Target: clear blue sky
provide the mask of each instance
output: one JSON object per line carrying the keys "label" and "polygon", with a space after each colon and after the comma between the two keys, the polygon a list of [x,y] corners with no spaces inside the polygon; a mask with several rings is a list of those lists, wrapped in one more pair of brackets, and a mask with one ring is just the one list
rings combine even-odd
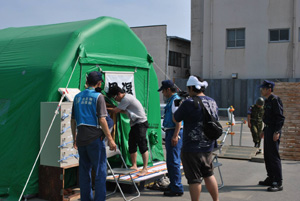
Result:
{"label": "clear blue sky", "polygon": [[121,19],[131,27],[139,26],[158,25],[167,24],[167,34],[170,36],[176,36],[188,39],[190,39],[190,12],[191,8],[190,4],[190,0],[0,0],[0,29],[11,27],[18,27],[38,25],[62,23],[63,22],[77,21],[96,18],[102,16],[109,16]]}

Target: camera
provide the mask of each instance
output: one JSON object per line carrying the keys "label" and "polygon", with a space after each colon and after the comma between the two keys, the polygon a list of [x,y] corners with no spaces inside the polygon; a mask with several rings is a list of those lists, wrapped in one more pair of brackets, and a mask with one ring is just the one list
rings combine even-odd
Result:
{"label": "camera", "polygon": [[174,100],[174,104],[177,108],[189,95],[188,92],[182,91],[181,91],[177,93],[180,98],[181,99],[178,99]]}

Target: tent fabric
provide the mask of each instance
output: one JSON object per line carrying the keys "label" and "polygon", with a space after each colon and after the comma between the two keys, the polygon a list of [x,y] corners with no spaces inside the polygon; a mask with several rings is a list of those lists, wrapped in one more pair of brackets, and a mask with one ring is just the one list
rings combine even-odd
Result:
{"label": "tent fabric", "polygon": [[[136,96],[145,107],[150,127],[147,132],[156,132],[161,137],[159,99],[157,78],[152,65],[153,60],[140,40],[123,21],[109,17],[99,17],[98,19],[49,25],[15,28],[0,29],[0,81],[1,85],[0,102],[0,192],[0,196],[8,196],[7,200],[16,200],[21,193],[40,147],[40,102],[46,102],[59,101],[61,96],[57,89],[66,86],[74,66],[75,70],[68,87],[83,90],[85,82],[85,75],[93,70],[114,71],[127,71],[134,72],[134,78],[136,89]],[[38,192],[38,165],[36,167],[24,194],[34,194]],[[126,150],[126,134],[129,130],[126,117],[120,116],[118,123],[123,135],[118,138],[122,141],[123,155]],[[150,145],[153,160],[164,160],[160,137],[158,145]],[[141,163],[140,155],[137,162]],[[79,57],[79,63],[75,63]]]}

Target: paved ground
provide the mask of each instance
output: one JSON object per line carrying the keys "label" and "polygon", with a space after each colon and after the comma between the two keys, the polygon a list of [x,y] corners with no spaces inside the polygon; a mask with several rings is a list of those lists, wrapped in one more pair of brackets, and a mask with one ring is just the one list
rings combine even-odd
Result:
{"label": "paved ground", "polygon": [[[221,169],[225,186],[219,191],[220,201],[248,201],[246,200],[255,201],[289,201],[300,200],[300,176],[299,172],[300,168],[300,161],[282,161],[283,171],[283,186],[284,190],[280,192],[267,192],[265,187],[257,185],[259,180],[265,179],[266,173],[264,163],[251,162],[247,160],[222,159],[218,159],[223,165]],[[181,201],[190,200],[187,182],[183,175],[182,180],[184,186],[185,192],[182,197],[163,197],[162,192],[145,189],[145,190],[141,192],[141,197],[137,199],[141,201],[166,200]],[[242,143],[243,146],[253,146],[251,134],[246,124],[243,128]],[[240,129],[240,125],[236,125],[233,130],[237,132],[233,137],[233,145],[239,145],[240,135],[239,133]],[[204,185],[203,186],[200,200],[204,201],[208,200],[212,200]],[[109,197],[107,201],[123,201],[122,195],[118,193],[113,197]],[[224,144],[231,145],[231,137],[229,136]],[[218,171],[215,171],[216,178],[219,182],[219,175]],[[29,201],[43,201],[40,199],[34,198]],[[130,198],[131,195],[126,195]],[[240,121],[240,118],[236,119]]]}

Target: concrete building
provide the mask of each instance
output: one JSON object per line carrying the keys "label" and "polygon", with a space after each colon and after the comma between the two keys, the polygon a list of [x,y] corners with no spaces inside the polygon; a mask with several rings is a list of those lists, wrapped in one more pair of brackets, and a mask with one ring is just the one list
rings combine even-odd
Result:
{"label": "concrete building", "polygon": [[300,20],[300,0],[195,0],[191,0],[191,74],[195,74],[207,79],[229,79],[233,78],[244,79],[255,79],[300,78]]}
{"label": "concrete building", "polygon": [[[161,85],[161,81],[168,79],[173,80],[176,78],[187,78],[190,74],[190,41],[179,37],[171,36],[167,36],[167,25],[156,25],[152,26],[130,27],[141,40],[145,45],[148,51],[154,59],[154,66],[158,79],[159,85]],[[161,102],[163,102],[162,99],[162,94],[161,97]]]}

